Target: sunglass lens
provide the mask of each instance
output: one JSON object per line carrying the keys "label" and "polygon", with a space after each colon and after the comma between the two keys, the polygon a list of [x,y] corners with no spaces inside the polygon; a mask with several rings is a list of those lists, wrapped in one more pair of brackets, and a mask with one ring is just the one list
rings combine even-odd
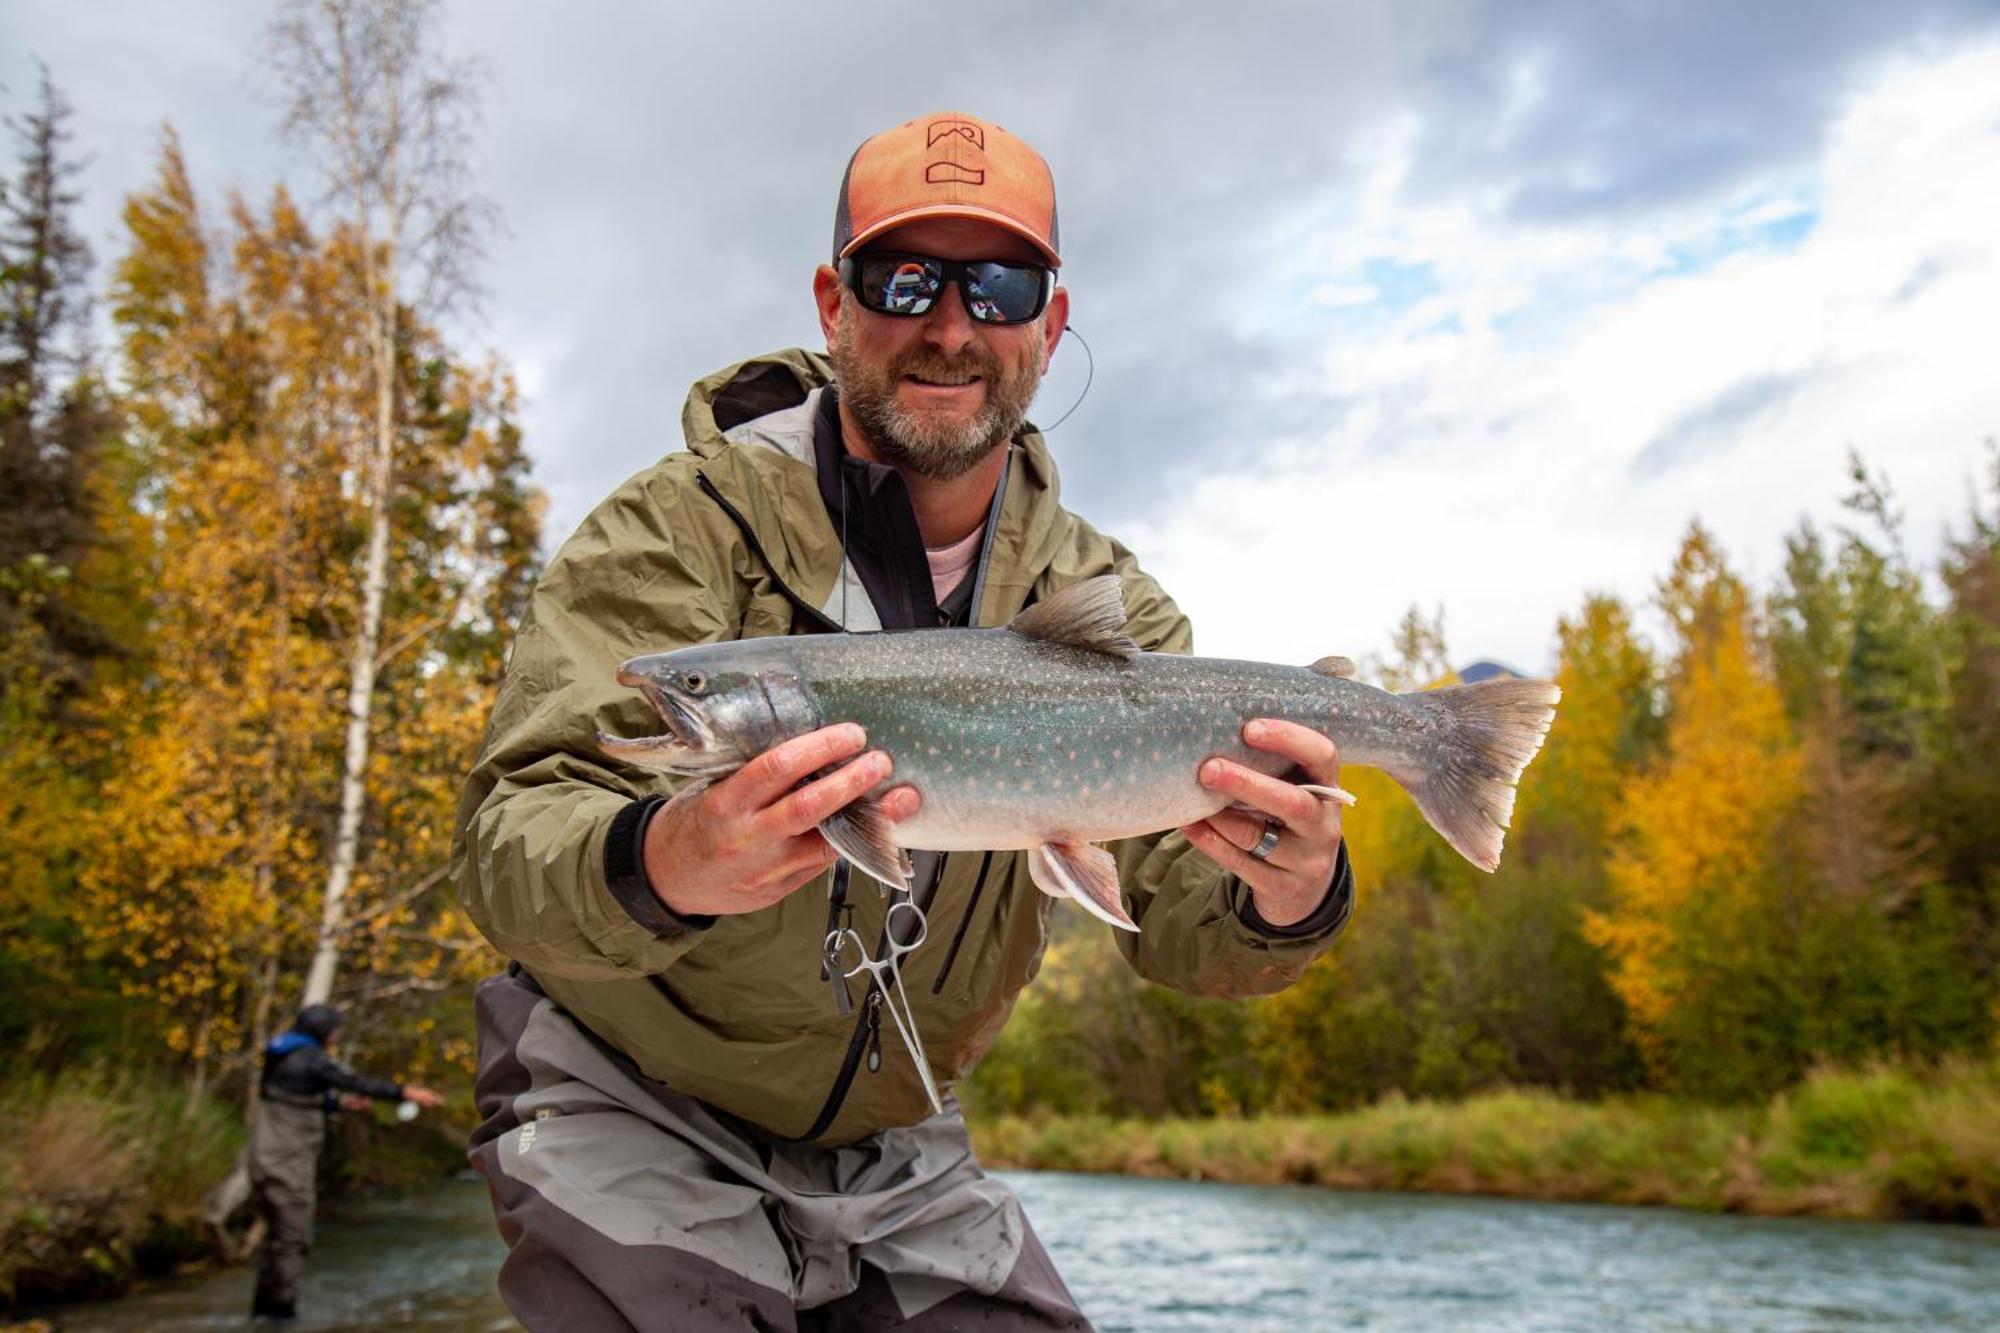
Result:
{"label": "sunglass lens", "polygon": [[974,262],[966,265],[966,285],[964,290],[970,315],[975,319],[987,322],[1014,323],[1032,318],[1041,309],[1046,273],[1039,268],[991,262]]}
{"label": "sunglass lens", "polygon": [[942,287],[943,275],[940,266],[910,259],[888,258],[864,258],[859,265],[859,294],[866,305],[885,314],[918,315],[927,313],[935,302]]}

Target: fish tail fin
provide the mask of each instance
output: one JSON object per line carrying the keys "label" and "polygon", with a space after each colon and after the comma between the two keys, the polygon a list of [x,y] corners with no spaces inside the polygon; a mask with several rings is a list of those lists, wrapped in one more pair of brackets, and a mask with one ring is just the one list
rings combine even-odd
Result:
{"label": "fish tail fin", "polygon": [[1488,873],[1497,869],[1514,806],[1517,780],[1545,739],[1562,692],[1553,682],[1527,679],[1497,679],[1401,695],[1401,701],[1426,713],[1438,726],[1440,743],[1429,764],[1397,765],[1390,774],[1408,791],[1431,826],[1465,858]]}

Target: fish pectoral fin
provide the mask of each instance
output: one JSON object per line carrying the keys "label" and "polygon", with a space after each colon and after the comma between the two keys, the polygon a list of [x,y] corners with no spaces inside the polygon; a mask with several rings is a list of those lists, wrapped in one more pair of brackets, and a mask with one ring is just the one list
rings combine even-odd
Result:
{"label": "fish pectoral fin", "polygon": [[1029,851],[1029,868],[1035,884],[1051,896],[1072,898],[1089,913],[1115,927],[1137,933],[1140,929],[1124,909],[1115,860],[1107,850],[1089,843],[1046,842],[1035,846]]}
{"label": "fish pectoral fin", "polygon": [[882,811],[880,803],[871,798],[864,798],[846,806],[820,823],[819,831],[838,852],[865,873],[894,889],[908,890],[911,886],[912,864],[906,851],[892,840],[893,824]]}
{"label": "fish pectoral fin", "polygon": [[1041,892],[1059,901],[1068,900],[1071,895],[1061,882],[1051,877],[1045,877],[1039,856],[1031,849],[1029,860],[1032,881]]}
{"label": "fish pectoral fin", "polygon": [[1310,665],[1309,670],[1319,675],[1341,679],[1353,679],[1357,677],[1358,671],[1356,664],[1351,658],[1337,655],[1330,655],[1321,658]]}
{"label": "fish pectoral fin", "polygon": [[1355,795],[1341,787],[1307,783],[1300,783],[1300,789],[1310,793],[1321,799],[1333,802],[1348,807],[1354,806],[1357,802]]}
{"label": "fish pectoral fin", "polygon": [[1108,574],[1089,578],[1061,589],[1014,617],[1007,628],[1023,636],[1061,643],[1128,660],[1141,651],[1126,631],[1127,620],[1118,575]]}

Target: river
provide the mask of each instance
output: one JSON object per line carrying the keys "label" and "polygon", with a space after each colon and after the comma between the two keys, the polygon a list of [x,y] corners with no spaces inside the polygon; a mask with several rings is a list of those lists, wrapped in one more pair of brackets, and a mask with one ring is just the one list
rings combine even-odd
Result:
{"label": "river", "polygon": [[[1710,1216],[1671,1211],[1039,1173],[1005,1173],[1082,1305],[1103,1333],[1152,1333],[1156,1330],[1304,1333],[1317,1329],[1554,1331],[1919,1329],[2000,1330],[2000,1233],[1965,1228]],[[516,1327],[492,1291],[500,1249],[481,1184],[468,1178],[418,1196],[343,1205],[324,1216],[301,1302],[300,1330],[496,1330]],[[114,1302],[39,1312],[61,1330],[94,1333],[241,1328],[251,1279],[240,1270],[176,1283]]]}

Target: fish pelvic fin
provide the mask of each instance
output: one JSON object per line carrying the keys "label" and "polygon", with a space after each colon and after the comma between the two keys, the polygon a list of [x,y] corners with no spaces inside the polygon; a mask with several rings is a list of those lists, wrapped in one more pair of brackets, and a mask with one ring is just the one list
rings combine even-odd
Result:
{"label": "fish pelvic fin", "polygon": [[1006,628],[1024,636],[1065,644],[1128,660],[1141,651],[1126,630],[1127,619],[1122,599],[1120,578],[1113,573],[1089,578],[1063,588],[1015,616]]}
{"label": "fish pelvic fin", "polygon": [[906,851],[892,840],[893,825],[874,798],[865,797],[839,810],[820,823],[819,831],[840,854],[865,873],[893,889],[909,890],[913,875],[912,863]]}
{"label": "fish pelvic fin", "polygon": [[1562,692],[1553,682],[1527,679],[1497,679],[1398,696],[1404,703],[1425,711],[1439,727],[1441,758],[1431,765],[1383,765],[1414,799],[1427,821],[1449,844],[1479,868],[1496,871],[1513,810],[1518,779],[1546,737]]}
{"label": "fish pelvic fin", "polygon": [[1139,929],[1123,905],[1115,859],[1107,850],[1090,843],[1046,842],[1029,849],[1029,869],[1034,883],[1051,896],[1072,898],[1090,914],[1119,929],[1138,933]]}

